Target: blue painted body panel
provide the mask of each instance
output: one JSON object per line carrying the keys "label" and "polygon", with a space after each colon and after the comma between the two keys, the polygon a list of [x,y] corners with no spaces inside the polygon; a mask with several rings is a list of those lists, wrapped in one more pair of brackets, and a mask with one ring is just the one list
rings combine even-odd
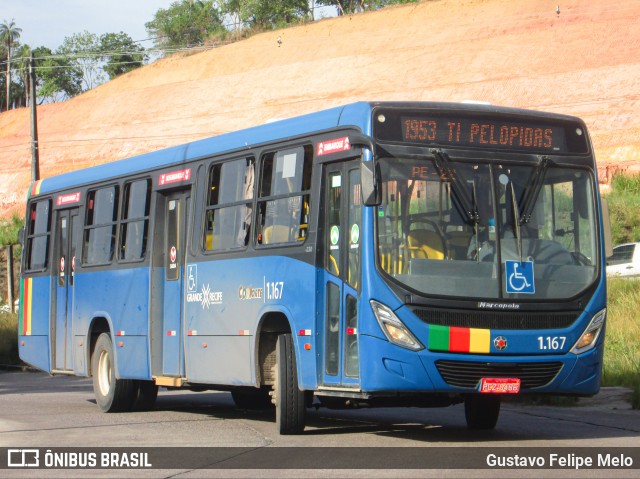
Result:
{"label": "blue painted body panel", "polygon": [[[188,263],[185,308],[185,330],[191,344],[195,346],[186,348],[186,376],[194,381],[242,385],[256,385],[254,359],[257,350],[256,335],[260,320],[269,312],[282,312],[290,321],[294,332],[300,329],[315,329],[315,268],[311,265],[282,256],[265,256],[265,257],[192,263]],[[317,381],[315,351],[304,351],[303,343],[312,338],[298,338],[299,364],[300,377],[305,387],[315,388]],[[242,361],[237,361],[237,348],[248,349],[250,355],[245,355]],[[270,285],[282,283],[278,298]],[[241,294],[241,289],[254,291],[253,297],[247,298],[245,294]],[[216,341],[215,338],[225,338],[230,341]],[[192,283],[188,280],[190,273],[193,278]],[[214,349],[210,343],[217,344]]]}
{"label": "blue painted body panel", "polygon": [[[126,270],[94,271],[86,270],[75,275],[75,296],[73,316],[73,329],[74,335],[85,338],[85,344],[89,341],[88,332],[93,320],[103,317],[107,320],[114,335],[119,334],[114,338],[115,352],[115,367],[117,377],[141,379],[150,379],[148,338],[149,332],[149,290],[150,270],[146,268],[135,268]],[[74,364],[74,368],[77,374],[88,375],[87,366],[81,368]],[[124,344],[123,348],[116,346],[121,340]],[[124,350],[127,360],[123,360],[122,354]]]}
{"label": "blue painted body panel", "polygon": [[[50,298],[52,287],[52,278],[48,276],[40,276],[32,278],[32,287],[35,292],[32,296],[32,312],[31,335],[25,336],[19,334],[19,354],[21,359],[25,362],[35,367],[45,371],[51,372],[50,332],[51,334],[50,325],[51,309]],[[20,312],[24,306],[21,305]]]}

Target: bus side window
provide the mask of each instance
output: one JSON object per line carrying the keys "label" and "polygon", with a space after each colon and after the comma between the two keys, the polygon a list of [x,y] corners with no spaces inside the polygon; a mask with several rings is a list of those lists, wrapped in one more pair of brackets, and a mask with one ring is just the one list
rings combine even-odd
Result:
{"label": "bus side window", "polygon": [[41,200],[31,204],[27,220],[25,266],[25,271],[40,271],[44,270],[48,267],[49,243],[51,228],[51,204],[50,200]]}
{"label": "bus side window", "polygon": [[244,248],[248,243],[252,214],[252,203],[254,192],[254,175],[255,161],[252,156],[213,165],[210,170],[208,186],[207,203],[205,211],[205,228],[203,242],[204,249],[208,251],[219,251]]}
{"label": "bus side window", "polygon": [[128,183],[124,186],[123,209],[120,230],[120,238],[119,259],[125,261],[136,261],[144,258],[146,254],[150,204],[151,184],[149,179],[145,179]]}
{"label": "bus side window", "polygon": [[87,199],[87,211],[85,223],[83,247],[83,264],[90,265],[108,264],[112,261],[115,244],[118,192],[118,186],[110,186],[89,192]]}
{"label": "bus side window", "polygon": [[263,245],[289,243],[304,241],[307,235],[309,212],[309,192],[311,184],[311,176],[312,148],[308,145],[267,154],[263,157],[260,193],[260,199],[258,205],[258,231],[257,242]]}

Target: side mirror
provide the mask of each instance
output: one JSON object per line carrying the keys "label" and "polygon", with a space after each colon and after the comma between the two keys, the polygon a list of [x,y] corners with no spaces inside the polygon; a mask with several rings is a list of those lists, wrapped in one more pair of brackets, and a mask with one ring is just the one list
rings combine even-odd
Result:
{"label": "side mirror", "polygon": [[20,228],[18,232],[18,241],[21,246],[24,247],[25,233],[25,228],[24,226]]}
{"label": "side mirror", "polygon": [[381,204],[380,171],[375,156],[375,147],[373,142],[370,137],[359,134],[350,134],[349,139],[352,146],[358,146],[362,148],[367,149],[371,152],[372,157],[372,161],[361,161],[361,189],[363,204],[367,206],[377,206]]}
{"label": "side mirror", "polygon": [[378,206],[382,203],[380,184],[380,176],[378,162],[368,161],[361,161],[361,188],[363,204],[367,206]]}

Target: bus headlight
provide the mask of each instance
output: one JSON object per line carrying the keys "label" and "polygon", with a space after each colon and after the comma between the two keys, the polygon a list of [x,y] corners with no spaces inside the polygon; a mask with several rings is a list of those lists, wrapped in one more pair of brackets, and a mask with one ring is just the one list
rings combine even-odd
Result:
{"label": "bus headlight", "polygon": [[416,351],[425,348],[420,342],[409,330],[390,308],[385,305],[374,300],[371,300],[370,303],[377,321],[388,340],[392,343],[405,348]]}
{"label": "bus headlight", "polygon": [[606,308],[595,314],[591,321],[581,336],[572,349],[571,352],[575,354],[581,354],[593,348],[605,323],[606,313]]}

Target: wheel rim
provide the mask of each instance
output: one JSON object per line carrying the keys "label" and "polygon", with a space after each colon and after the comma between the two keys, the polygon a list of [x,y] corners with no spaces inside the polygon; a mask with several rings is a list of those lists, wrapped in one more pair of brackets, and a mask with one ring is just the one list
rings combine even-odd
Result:
{"label": "wheel rim", "polygon": [[102,396],[107,396],[110,390],[111,386],[111,363],[109,354],[105,351],[101,351],[98,364],[98,384],[100,392]]}

